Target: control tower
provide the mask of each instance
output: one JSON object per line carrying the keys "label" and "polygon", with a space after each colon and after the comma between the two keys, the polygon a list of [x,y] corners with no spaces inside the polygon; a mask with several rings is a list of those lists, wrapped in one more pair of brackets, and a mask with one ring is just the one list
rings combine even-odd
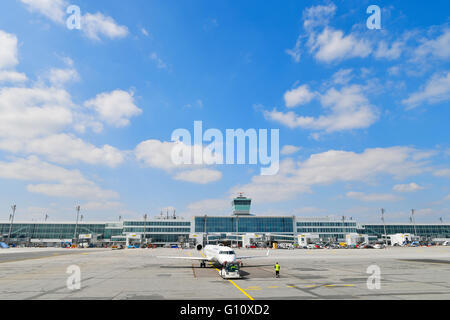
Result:
{"label": "control tower", "polygon": [[232,209],[233,215],[238,216],[250,216],[251,199],[244,196],[243,197],[243,193],[240,193],[237,197],[232,200]]}

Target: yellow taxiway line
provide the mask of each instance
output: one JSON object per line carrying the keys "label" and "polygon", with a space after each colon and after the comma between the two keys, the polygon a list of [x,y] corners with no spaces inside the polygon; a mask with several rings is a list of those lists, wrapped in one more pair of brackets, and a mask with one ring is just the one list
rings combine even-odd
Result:
{"label": "yellow taxiway line", "polygon": [[[231,283],[240,291],[251,300],[256,300],[252,297],[246,292],[241,288],[233,281],[229,279],[226,279]],[[220,273],[220,270],[214,267],[219,273]],[[205,256],[202,251],[201,253],[204,258]],[[212,265],[211,263],[208,264]]]}

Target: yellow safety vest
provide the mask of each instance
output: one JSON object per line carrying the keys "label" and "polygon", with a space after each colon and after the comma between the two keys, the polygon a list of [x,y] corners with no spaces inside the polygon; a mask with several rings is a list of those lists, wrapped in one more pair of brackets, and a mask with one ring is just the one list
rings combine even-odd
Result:
{"label": "yellow safety vest", "polygon": [[277,265],[275,265],[275,269],[276,271],[280,271],[280,267],[277,263]]}

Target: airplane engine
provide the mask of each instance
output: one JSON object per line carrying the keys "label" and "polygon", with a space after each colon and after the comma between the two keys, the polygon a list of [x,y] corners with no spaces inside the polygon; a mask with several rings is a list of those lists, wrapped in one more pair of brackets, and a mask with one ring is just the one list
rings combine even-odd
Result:
{"label": "airplane engine", "polygon": [[203,247],[201,244],[198,244],[196,248],[198,251],[201,251]]}

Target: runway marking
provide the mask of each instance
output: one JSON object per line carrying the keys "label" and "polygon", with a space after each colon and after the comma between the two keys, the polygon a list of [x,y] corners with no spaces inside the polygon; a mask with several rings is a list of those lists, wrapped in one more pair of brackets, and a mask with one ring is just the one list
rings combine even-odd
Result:
{"label": "runway marking", "polygon": [[271,286],[267,287],[272,289],[275,288],[279,288],[279,286]]}
{"label": "runway marking", "polygon": [[12,263],[16,262],[32,260],[44,259],[57,257],[73,255],[87,255],[90,253],[75,252],[72,252],[68,253],[52,253],[52,255],[41,256],[35,257],[28,257],[20,258],[13,260],[0,261],[0,264],[8,263]]}
{"label": "runway marking", "polygon": [[262,288],[258,286],[251,286],[247,288],[245,289],[247,290],[262,290]]}
{"label": "runway marking", "polygon": [[227,280],[230,282],[239,290],[251,300],[253,300],[255,299],[248,294],[235,283],[233,283],[235,282],[231,280]]}
{"label": "runway marking", "polygon": [[50,256],[33,257],[25,258],[21,258],[14,260],[12,260],[0,261],[0,263],[10,263],[24,261],[31,260],[35,260],[48,258],[52,258],[56,256],[61,256],[62,254],[54,254]]}
{"label": "runway marking", "polygon": [[[227,280],[231,283],[240,291],[251,300],[254,300],[254,298],[252,297],[246,292],[241,288],[233,281],[229,279]],[[218,272],[219,274],[220,272],[220,270],[214,267]],[[204,258],[205,256],[202,251],[201,253]],[[212,265],[211,261],[209,264]]]}

